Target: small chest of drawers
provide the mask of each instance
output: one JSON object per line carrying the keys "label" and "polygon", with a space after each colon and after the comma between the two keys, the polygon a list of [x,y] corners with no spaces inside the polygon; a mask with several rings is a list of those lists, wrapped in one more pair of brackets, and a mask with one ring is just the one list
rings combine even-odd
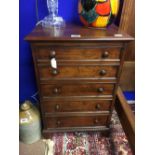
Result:
{"label": "small chest of drawers", "polygon": [[[102,131],[108,134],[110,122],[112,112],[115,100],[116,90],[118,85],[122,67],[125,48],[128,42],[132,40],[130,36],[122,32],[119,32],[116,27],[113,26],[107,30],[91,29],[68,24],[65,28],[56,28],[46,29],[38,26],[25,38],[30,42],[31,46],[35,69],[37,83],[39,91],[40,103],[42,118],[44,136],[49,137],[51,133],[55,132],[74,131]],[[53,60],[57,63],[55,68],[51,63]],[[115,35],[119,33],[122,35]]]}

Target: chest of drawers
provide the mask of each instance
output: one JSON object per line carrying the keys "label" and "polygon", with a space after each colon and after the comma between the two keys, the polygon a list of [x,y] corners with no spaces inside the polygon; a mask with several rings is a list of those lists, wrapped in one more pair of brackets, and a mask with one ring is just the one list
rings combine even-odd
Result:
{"label": "chest of drawers", "polygon": [[[118,85],[122,67],[126,44],[133,38],[123,32],[119,32],[116,27],[113,26],[107,30],[91,29],[78,26],[68,25],[64,28],[59,28],[45,29],[39,26],[34,29],[25,39],[30,42],[31,46],[35,69],[37,83],[39,91],[41,115],[42,113],[43,132],[44,136],[48,138],[53,132],[76,131],[103,131],[105,134],[109,132],[109,128],[111,116],[115,100],[116,90]],[[56,61],[57,67],[52,66],[51,61]]]}

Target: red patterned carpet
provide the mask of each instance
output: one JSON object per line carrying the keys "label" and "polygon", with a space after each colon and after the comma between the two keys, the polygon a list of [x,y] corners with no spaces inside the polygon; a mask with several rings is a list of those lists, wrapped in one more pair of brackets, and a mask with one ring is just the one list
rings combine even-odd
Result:
{"label": "red patterned carpet", "polygon": [[53,134],[55,135],[51,138],[54,140],[55,144],[55,155],[132,155],[131,149],[130,148],[126,137],[119,120],[117,116],[116,112],[114,112],[113,115],[111,122],[111,134],[109,138],[103,137],[100,132],[86,132],[66,133],[61,133]]}

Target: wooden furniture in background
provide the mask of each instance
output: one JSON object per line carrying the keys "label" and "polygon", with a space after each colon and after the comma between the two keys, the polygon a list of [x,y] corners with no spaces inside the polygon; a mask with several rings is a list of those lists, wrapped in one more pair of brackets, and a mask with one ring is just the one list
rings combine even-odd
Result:
{"label": "wooden furniture in background", "polygon": [[[120,81],[120,85],[123,91],[134,91],[135,89],[135,42],[133,41],[128,44],[126,49],[125,60],[124,64]],[[127,33],[133,37],[135,37],[135,0],[124,0],[123,5],[122,13],[121,14],[121,18],[119,26],[119,30],[121,30]]]}
{"label": "wooden furniture in background", "polygon": [[115,107],[116,110],[120,120],[123,128],[125,132],[128,139],[130,145],[134,155],[135,149],[135,117],[131,109],[126,100],[120,87],[118,87],[117,92]]}
{"label": "wooden furniture in background", "polygon": [[[122,86],[118,88],[117,93],[116,99],[115,108],[117,112],[122,125],[127,137],[132,150],[133,154],[135,154],[135,118],[133,113],[124,96],[122,91],[134,91],[135,89],[135,46],[135,42],[133,41],[127,45],[124,61],[125,59],[120,80],[120,86]],[[123,7],[121,15],[121,18],[119,26],[119,30],[127,33],[134,37],[135,37],[135,0],[124,0]]]}
{"label": "wooden furniture in background", "polygon": [[[43,133],[46,138],[50,137],[51,133],[65,131],[103,131],[106,135],[109,131],[109,128],[112,111],[115,100],[116,92],[122,68],[124,55],[124,50],[130,40],[134,39],[127,34],[122,32],[122,36],[117,34],[119,33],[117,28],[113,26],[106,30],[91,29],[73,25],[66,25],[66,27],[62,29],[44,29],[39,26],[35,28],[33,32],[29,34],[26,38],[31,44],[34,63],[36,76],[39,92],[43,124]],[[53,68],[51,65],[51,60],[55,59],[57,63],[57,68]]]}
{"label": "wooden furniture in background", "polygon": [[120,84],[122,91],[134,91],[135,89],[135,62],[133,61],[125,61],[123,67],[121,76],[120,80]]}
{"label": "wooden furniture in background", "polygon": [[[121,13],[121,18],[119,26],[119,30],[121,30],[127,33],[133,37],[135,37],[135,0],[124,0],[123,4],[122,15]],[[125,60],[126,61],[134,61],[135,59],[135,42],[133,41],[129,43],[126,49]]]}

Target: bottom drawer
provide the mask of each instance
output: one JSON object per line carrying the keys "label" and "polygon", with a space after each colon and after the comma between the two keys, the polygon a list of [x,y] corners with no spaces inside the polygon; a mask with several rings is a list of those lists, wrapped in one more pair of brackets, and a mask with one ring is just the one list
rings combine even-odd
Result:
{"label": "bottom drawer", "polygon": [[78,116],[62,117],[47,117],[43,120],[45,121],[44,124],[45,125],[44,128],[47,129],[53,128],[70,127],[79,127],[96,126],[103,126],[107,125],[108,121],[108,116],[110,115],[102,115],[100,116]]}

